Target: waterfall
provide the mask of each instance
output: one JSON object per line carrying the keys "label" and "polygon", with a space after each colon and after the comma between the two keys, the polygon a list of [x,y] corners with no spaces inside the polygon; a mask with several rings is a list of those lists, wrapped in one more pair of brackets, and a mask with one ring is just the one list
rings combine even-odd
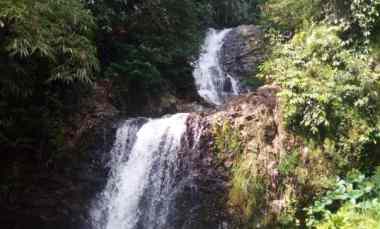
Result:
{"label": "waterfall", "polygon": [[[126,121],[118,128],[113,147],[110,153],[111,158],[108,165],[109,171],[108,181],[103,191],[99,194],[94,202],[90,213],[91,217],[92,229],[185,229],[220,228],[219,223],[209,218],[205,219],[205,202],[211,197],[204,197],[198,189],[196,182],[202,175],[199,171],[194,173],[194,167],[190,158],[197,154],[200,159],[203,155],[198,144],[203,130],[200,117],[193,119],[192,128],[187,128],[189,114],[180,113],[156,119],[135,118]],[[237,81],[223,71],[220,62],[220,52],[225,36],[229,33],[230,29],[219,31],[209,29],[207,36],[193,74],[200,95],[207,101],[216,105],[222,104],[226,98],[239,93],[239,86]],[[189,159],[188,163],[183,158]]]}
{"label": "waterfall", "polygon": [[178,114],[162,118],[149,120],[139,128],[135,120],[129,120],[122,126],[118,130],[113,148],[111,151],[112,159],[110,164],[111,168],[111,175],[105,189],[96,204],[91,213],[93,220],[94,229],[134,229],[139,228],[150,229],[157,228],[164,229],[171,205],[172,194],[175,193],[175,182],[174,177],[177,154],[181,145],[181,138],[186,129],[186,120],[189,114]]}
{"label": "waterfall", "polygon": [[204,44],[203,43],[201,54],[197,62],[193,73],[198,91],[199,95],[204,98],[208,102],[217,105],[221,105],[225,100],[228,97],[239,94],[239,87],[238,82],[229,75],[223,71],[220,61],[220,53],[222,46],[223,48],[224,39],[231,29],[226,29],[219,31],[213,29],[209,29]]}

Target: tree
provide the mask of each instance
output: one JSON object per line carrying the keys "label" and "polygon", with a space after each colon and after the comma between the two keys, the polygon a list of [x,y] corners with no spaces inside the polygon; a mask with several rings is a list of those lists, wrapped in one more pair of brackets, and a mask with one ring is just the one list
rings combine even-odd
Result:
{"label": "tree", "polygon": [[51,115],[57,118],[57,108],[62,102],[64,93],[82,83],[87,84],[91,83],[95,72],[98,68],[97,50],[93,40],[93,33],[95,26],[95,21],[90,11],[86,9],[80,0],[38,0],[34,1],[24,0],[1,0],[0,5],[0,70],[1,74],[0,81],[0,128],[1,132],[0,141],[16,142],[20,138],[32,138],[47,130],[42,130],[35,126],[48,123]]}
{"label": "tree", "polygon": [[145,96],[156,95],[171,89],[176,93],[192,82],[192,68],[190,64],[198,50],[201,38],[201,12],[204,12],[200,2],[189,0],[115,1],[104,1],[100,0],[88,4],[97,19],[99,29],[97,38],[102,64],[102,70],[105,76],[117,82],[115,89],[123,99],[132,101],[141,100]]}
{"label": "tree", "polygon": [[237,26],[241,24],[252,23],[257,23],[258,19],[260,15],[260,11],[258,5],[265,1],[261,0],[210,0],[213,10],[213,19],[216,25],[224,27],[230,27]]}

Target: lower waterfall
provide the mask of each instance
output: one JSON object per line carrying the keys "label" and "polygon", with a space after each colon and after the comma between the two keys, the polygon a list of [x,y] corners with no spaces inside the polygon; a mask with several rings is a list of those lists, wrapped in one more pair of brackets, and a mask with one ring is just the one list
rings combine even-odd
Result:
{"label": "lower waterfall", "polygon": [[182,136],[186,130],[186,121],[189,114],[177,114],[159,119],[148,120],[140,128],[141,122],[135,119],[126,121],[118,130],[113,148],[111,152],[112,158],[110,163],[111,175],[104,191],[91,212],[93,220],[94,229],[135,229],[139,228],[150,229],[159,229],[170,228],[168,219],[175,195],[177,182],[175,180],[177,154],[180,148]]}

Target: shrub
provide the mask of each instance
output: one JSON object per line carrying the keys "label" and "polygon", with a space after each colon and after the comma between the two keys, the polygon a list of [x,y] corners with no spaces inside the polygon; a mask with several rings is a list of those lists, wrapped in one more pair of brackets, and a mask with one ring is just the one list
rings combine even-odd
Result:
{"label": "shrub", "polygon": [[335,228],[364,228],[373,229],[378,228],[380,221],[380,203],[378,199],[380,196],[379,187],[380,171],[378,168],[378,172],[372,177],[368,179],[362,174],[356,171],[351,172],[346,180],[338,179],[334,189],[328,192],[321,198],[316,201],[313,206],[307,209],[309,217],[307,222],[309,227],[315,227],[320,229]]}
{"label": "shrub", "polygon": [[268,21],[282,29],[292,30],[299,29],[305,23],[311,22],[314,18],[319,16],[322,12],[321,11],[321,1],[319,0],[268,0],[261,6],[263,13],[264,20]]}
{"label": "shrub", "polygon": [[345,27],[345,30],[348,36],[348,37],[357,39],[361,42],[363,41],[365,45],[368,45],[370,41],[370,37],[373,29],[378,24],[379,14],[380,0],[329,0],[324,3],[324,11],[326,22],[329,22],[331,24],[339,24]]}
{"label": "shrub", "polygon": [[321,143],[325,152],[334,158],[339,167],[358,162],[362,158],[364,150],[370,145],[377,145],[379,138],[380,129],[379,116],[380,102],[379,98],[380,88],[379,72],[373,69],[370,63],[370,56],[356,53],[346,47],[346,43],[339,37],[340,27],[333,27],[325,25],[314,26],[306,31],[298,33],[289,43],[279,45],[274,51],[272,56],[261,68],[263,77],[281,86],[283,90],[279,95],[282,101],[285,121],[288,128],[304,137]]}
{"label": "shrub", "polygon": [[12,147],[37,144],[39,147],[29,147],[39,149],[49,149],[40,151],[53,151],[46,145],[61,145],[63,116],[77,104],[83,94],[84,88],[90,86],[99,67],[94,39],[95,19],[80,0],[0,0],[0,7],[0,133],[0,146],[12,145]]}
{"label": "shrub", "polygon": [[380,0],[267,0],[261,7],[263,11],[263,18],[265,23],[269,22],[271,27],[277,27],[283,30],[288,30],[292,31],[297,30],[301,30],[313,22],[323,22],[330,25],[338,25],[343,27],[347,38],[354,39],[368,45],[374,28],[379,25],[379,16]]}
{"label": "shrub", "polygon": [[[2,84],[6,85],[12,81],[16,82],[17,76],[23,73],[23,82],[18,83],[22,85],[28,85],[27,81],[36,77],[43,82],[47,80],[52,81],[63,81],[69,83],[77,80],[88,83],[91,82],[94,70],[98,69],[98,61],[96,55],[97,51],[92,40],[93,30],[95,27],[95,22],[90,12],[86,10],[81,2],[76,0],[60,1],[35,1],[19,0],[15,1],[5,0],[0,2],[0,34],[2,37],[0,44],[0,55],[4,58],[0,63],[1,68],[7,65],[15,72],[9,73],[11,70],[4,71]],[[35,75],[34,77],[32,72],[39,65],[45,66]],[[6,77],[10,77],[12,80],[5,80]],[[17,87],[15,82],[11,88]],[[29,73],[29,77],[24,76]],[[7,76],[7,73],[12,76]]]}
{"label": "shrub", "polygon": [[366,202],[361,204],[362,206],[359,207],[349,203],[344,206],[336,213],[332,215],[326,220],[325,220],[316,226],[317,229],[328,229],[333,228],[346,229],[357,228],[374,229],[378,229],[380,224],[380,203],[376,198],[375,200]]}

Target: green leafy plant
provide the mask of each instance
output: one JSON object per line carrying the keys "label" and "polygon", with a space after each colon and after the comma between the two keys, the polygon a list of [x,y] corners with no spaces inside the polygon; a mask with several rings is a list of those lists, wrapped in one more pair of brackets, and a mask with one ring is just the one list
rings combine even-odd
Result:
{"label": "green leafy plant", "polygon": [[285,121],[288,128],[304,136],[325,144],[325,149],[337,157],[337,161],[346,163],[360,160],[365,147],[371,144],[377,144],[376,138],[379,128],[379,116],[380,102],[379,98],[380,88],[380,74],[371,67],[369,56],[357,53],[347,48],[343,40],[339,37],[340,27],[333,27],[326,25],[313,26],[308,30],[297,34],[289,43],[279,45],[274,51],[271,58],[262,65],[262,77],[281,86],[283,90],[279,95],[282,101]]}
{"label": "green leafy plant", "polygon": [[306,209],[308,214],[307,225],[310,227],[325,228],[377,228],[380,222],[380,212],[378,211],[380,207],[380,203],[378,199],[380,196],[378,179],[379,180],[380,175],[379,170],[372,178],[367,178],[362,174],[357,171],[351,172],[345,180],[338,178],[334,189],[328,192],[321,198],[315,201],[313,206]]}
{"label": "green leafy plant", "polygon": [[296,30],[302,28],[305,23],[307,24],[311,22],[322,14],[321,8],[321,2],[323,1],[317,0],[269,0],[264,2],[261,6],[263,13],[263,20],[264,24],[269,22],[273,27],[273,25],[286,30]]}
{"label": "green leafy plant", "polygon": [[353,38],[360,42],[364,44],[362,47],[365,50],[370,41],[370,37],[374,28],[379,22],[379,14],[380,0],[348,0],[350,1],[342,0],[330,0],[326,1],[323,7],[325,16],[325,21],[333,25],[341,25],[344,29],[348,37]]}
{"label": "green leafy plant", "polygon": [[[231,122],[227,121],[221,121],[220,123],[216,123],[214,126],[213,131],[214,138],[215,140],[214,144],[215,152],[216,152],[218,156],[223,157],[228,156],[232,157],[237,156],[242,152],[242,143],[240,138],[240,134],[238,130],[239,129],[234,128]],[[221,158],[224,159],[226,158]]]}
{"label": "green leafy plant", "polygon": [[291,153],[284,156],[280,161],[279,165],[278,166],[279,173],[285,176],[290,176],[288,175],[294,174],[295,170],[299,163],[300,157],[300,156],[299,152],[295,151]]}
{"label": "green leafy plant", "polygon": [[42,64],[46,67],[47,77],[39,80],[43,81],[63,81],[67,83],[77,80],[87,83],[91,82],[94,71],[98,69],[98,61],[96,55],[97,51],[92,40],[93,31],[95,24],[93,17],[80,1],[75,0],[63,1],[29,1],[21,0],[13,1],[5,0],[0,3],[0,20],[2,23],[2,30],[5,35],[0,43],[1,55],[6,56],[13,65],[10,66],[19,68],[14,74],[19,74],[30,69],[24,68],[29,65],[23,64],[27,60],[36,64]]}
{"label": "green leafy plant", "polygon": [[[22,0],[1,0],[0,5],[0,68],[1,72],[0,83],[0,140],[3,145],[10,145],[14,147],[25,147],[35,144],[44,151],[54,151],[55,147],[62,146],[63,142],[62,123],[69,106],[74,106],[75,102],[79,101],[85,88],[91,86],[99,69],[99,64],[95,42],[94,31],[96,27],[95,20],[91,13],[80,0],[38,0],[34,1]],[[76,97],[68,102],[72,97]]]}

